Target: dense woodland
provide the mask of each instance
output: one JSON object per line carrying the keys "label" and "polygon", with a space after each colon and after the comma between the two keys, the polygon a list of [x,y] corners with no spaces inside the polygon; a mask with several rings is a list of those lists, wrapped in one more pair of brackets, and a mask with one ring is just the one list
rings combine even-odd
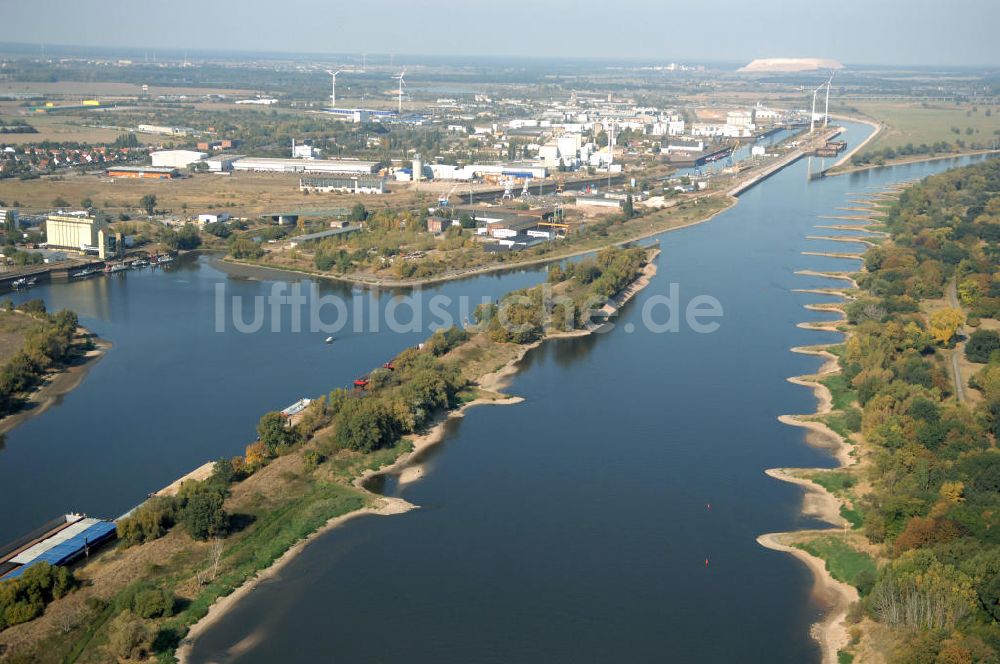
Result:
{"label": "dense woodland", "polygon": [[971,382],[984,395],[980,406],[959,402],[939,349],[953,347],[961,334],[964,311],[928,301],[944,297],[954,283],[971,327],[1000,314],[1000,160],[995,159],[932,177],[905,191],[887,213],[885,224],[893,242],[866,252],[866,271],[859,283],[867,293],[847,307],[848,320],[855,326],[841,352],[842,375],[838,399],[846,405],[840,420],[849,429],[862,431],[870,451],[868,467],[863,471],[871,487],[858,502],[864,534],[884,551],[888,559],[875,577],[859,580],[864,609],[871,618],[899,631],[892,662],[997,662],[1000,645],[1000,455],[995,441],[1000,430],[1000,352],[1000,335],[976,331],[966,350],[971,361],[988,362]]}

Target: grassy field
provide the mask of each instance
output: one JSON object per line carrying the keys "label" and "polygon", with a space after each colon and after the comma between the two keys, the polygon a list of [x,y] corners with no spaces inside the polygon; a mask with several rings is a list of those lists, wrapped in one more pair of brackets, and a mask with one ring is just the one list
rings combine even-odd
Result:
{"label": "grassy field", "polygon": [[840,537],[832,535],[821,535],[806,541],[795,543],[794,546],[824,560],[828,571],[835,579],[857,587],[873,580],[877,572],[877,568],[873,559],[868,555],[853,548]]}
{"label": "grassy field", "polygon": [[138,208],[140,199],[147,194],[157,195],[157,208],[181,215],[186,204],[187,213],[192,215],[211,210],[224,210],[235,216],[252,216],[267,211],[308,208],[319,209],[350,207],[359,201],[370,209],[408,204],[415,200],[415,195],[405,190],[381,196],[356,196],[348,194],[305,194],[299,191],[297,175],[242,173],[228,176],[205,174],[174,180],[113,180],[104,176],[68,174],[62,177],[22,181],[16,179],[0,180],[0,199],[9,202],[18,201],[23,213],[50,211],[55,199],[60,197],[77,207],[84,198],[90,198],[98,207],[111,214]]}
{"label": "grassy field", "polygon": [[0,367],[4,366],[20,349],[25,336],[30,329],[39,323],[25,315],[13,312],[0,311]]}
{"label": "grassy field", "polygon": [[[967,143],[991,141],[1000,137],[996,132],[1000,132],[1000,107],[968,104],[957,105],[944,102],[925,106],[909,103],[872,102],[853,104],[859,111],[886,124],[886,129],[866,149],[875,150],[887,148],[896,149],[909,143],[916,145],[924,143],[929,145],[941,141],[952,143],[959,138]],[[965,133],[968,127],[974,131],[970,136]],[[960,133],[956,135],[951,128],[958,128]]]}
{"label": "grassy field", "polygon": [[849,381],[841,374],[838,373],[823,378],[820,382],[830,390],[833,402],[832,406],[834,410],[841,411],[851,407],[857,399],[857,392],[852,387]]}

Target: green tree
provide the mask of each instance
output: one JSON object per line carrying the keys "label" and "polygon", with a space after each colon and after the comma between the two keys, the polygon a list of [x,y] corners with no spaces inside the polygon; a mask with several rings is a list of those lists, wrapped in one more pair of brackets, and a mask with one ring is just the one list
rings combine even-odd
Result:
{"label": "green tree", "polygon": [[346,400],[334,419],[334,442],[338,447],[368,452],[390,446],[397,440],[402,431],[400,423],[392,409],[383,400],[372,398],[354,398]]}
{"label": "green tree", "polygon": [[137,616],[147,619],[151,618],[166,617],[173,615],[175,606],[175,599],[172,593],[164,589],[151,587],[138,590],[132,598],[131,609]]}
{"label": "green tree", "polygon": [[149,216],[153,215],[155,211],[157,203],[157,198],[155,194],[146,194],[139,201],[140,208],[144,209]]}
{"label": "green tree", "polygon": [[297,432],[290,426],[286,417],[281,412],[273,411],[261,416],[257,426],[257,432],[260,440],[267,448],[269,454],[273,456],[279,451],[298,442]]}
{"label": "green tree", "polygon": [[229,516],[224,509],[226,491],[225,487],[205,482],[187,481],[182,484],[178,497],[181,505],[178,515],[178,520],[193,538],[201,540],[224,535],[229,531]]}
{"label": "green tree", "polygon": [[985,363],[989,361],[991,353],[996,350],[1000,349],[1000,332],[995,330],[977,329],[970,336],[965,348],[966,357],[972,362]]}
{"label": "green tree", "polygon": [[358,222],[366,220],[368,215],[367,211],[364,205],[359,202],[354,205],[351,210],[350,217],[349,217],[351,221]]}
{"label": "green tree", "polygon": [[117,521],[117,533],[120,540],[125,546],[140,544],[164,536],[176,521],[176,504],[173,498],[156,496],[148,500],[127,516]]}
{"label": "green tree", "polygon": [[149,633],[142,621],[129,611],[123,611],[110,622],[108,629],[108,646],[114,655],[127,660],[132,659],[140,659],[145,656],[149,646]]}

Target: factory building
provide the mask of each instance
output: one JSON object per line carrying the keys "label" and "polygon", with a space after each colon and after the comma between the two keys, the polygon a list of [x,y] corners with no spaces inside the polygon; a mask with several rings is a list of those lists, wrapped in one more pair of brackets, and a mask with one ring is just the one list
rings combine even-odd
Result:
{"label": "factory building", "polygon": [[220,140],[198,142],[196,146],[198,150],[208,152],[238,148],[241,143],[241,141],[237,139],[218,139]]}
{"label": "factory building", "polygon": [[84,213],[54,214],[48,216],[45,225],[48,248],[69,249],[82,252],[96,251],[102,259],[105,257],[108,232],[108,225],[102,216],[89,216]]}
{"label": "factory building", "polygon": [[152,166],[182,169],[207,157],[208,153],[188,150],[164,150],[151,153]]}
{"label": "factory building", "polygon": [[726,118],[726,124],[735,127],[745,128],[751,131],[755,130],[755,110],[748,111],[740,110],[728,112]]}
{"label": "factory building", "polygon": [[299,185],[300,191],[320,192],[324,193],[335,192],[361,194],[381,194],[386,193],[385,179],[377,176],[342,176],[340,177],[327,177],[301,178]]}
{"label": "factory building", "polygon": [[539,219],[531,217],[520,217],[510,219],[497,221],[487,222],[485,230],[485,234],[498,239],[513,239],[520,235],[526,235],[528,231],[536,229],[540,223]]}
{"label": "factory building", "polygon": [[668,154],[673,152],[696,153],[700,153],[704,151],[705,147],[705,142],[701,140],[685,139],[677,138],[675,139],[670,139],[665,146],[665,150]]}
{"label": "factory building", "polygon": [[477,178],[487,179],[518,178],[527,179],[532,178],[543,179],[547,177],[548,173],[546,166],[538,162],[513,162],[505,164],[473,164],[462,167],[444,164],[432,164],[424,166],[424,174],[429,170],[435,180],[471,181]]}
{"label": "factory building", "polygon": [[397,115],[396,111],[369,109],[328,108],[327,108],[323,112],[333,115],[341,119],[363,124],[375,120],[389,119]]}
{"label": "factory building", "polygon": [[378,166],[377,162],[343,159],[329,160],[311,160],[276,158],[266,158],[246,157],[232,163],[234,171],[268,172],[277,173],[320,173],[343,174],[372,174],[376,172]]}
{"label": "factory building", "polygon": [[190,128],[152,125],[148,124],[141,124],[137,126],[136,130],[141,133],[147,133],[174,136],[183,136],[194,131]]}

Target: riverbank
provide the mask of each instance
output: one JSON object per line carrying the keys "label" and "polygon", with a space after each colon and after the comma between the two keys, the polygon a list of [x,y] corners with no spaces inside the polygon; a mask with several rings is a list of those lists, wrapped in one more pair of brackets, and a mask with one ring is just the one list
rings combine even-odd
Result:
{"label": "riverbank", "polygon": [[813,575],[815,582],[813,593],[818,600],[828,607],[827,614],[810,629],[811,635],[821,646],[822,664],[838,664],[838,652],[850,642],[851,638],[846,623],[849,609],[859,598],[857,590],[852,586],[835,580],[827,569],[824,561],[789,543],[798,537],[811,531],[800,531],[795,533],[775,533],[762,535],[757,538],[757,542],[763,547],[792,555],[805,564]]}
{"label": "riverbank", "polygon": [[840,174],[840,172],[832,173],[850,160],[854,155],[858,153],[877,138],[881,134],[884,129],[884,124],[860,116],[831,115],[832,118],[856,122],[872,127],[873,131],[866,139],[847,152],[828,169],[824,173],[825,175]]}
{"label": "riverbank", "polygon": [[953,159],[1000,154],[1000,150],[966,150],[952,153],[929,156],[919,156],[893,159],[881,164],[868,164],[843,168],[834,172],[826,171],[827,177],[839,176],[881,168]]}
{"label": "riverbank", "polygon": [[401,514],[417,507],[401,499],[381,497],[377,506],[373,507],[367,506],[331,519],[287,550],[273,563],[231,593],[222,597],[210,606],[205,616],[191,627],[188,634],[178,647],[175,653],[176,660],[182,664],[189,661],[194,643],[199,636],[214,625],[244,598],[262,583],[274,578],[312,542],[332,530],[352,520],[366,515],[387,516]]}
{"label": "riverbank", "polygon": [[[826,561],[800,548],[805,539],[831,531],[812,530],[765,534],[758,537],[757,542],[766,548],[793,555],[807,566],[814,579],[813,595],[827,608],[824,615],[809,631],[819,645],[823,664],[838,664],[840,651],[850,644],[851,639],[846,621],[850,607],[860,598],[857,589],[849,584],[834,578]],[[828,451],[837,463],[837,468],[845,468],[858,462],[855,446],[822,420],[834,411],[834,395],[823,381],[841,372],[839,357],[829,350],[834,344],[792,347],[791,352],[816,356],[825,360],[816,373],[786,378],[789,382],[812,390],[817,402],[815,412],[808,414],[779,416],[778,420],[784,424],[807,429],[806,442]],[[801,487],[804,491],[800,512],[805,516],[822,520],[834,528],[846,528],[851,525],[844,517],[845,502],[810,477],[830,470],[821,468],[799,469],[772,468],[764,471],[769,477]],[[829,332],[839,332],[847,317],[842,307],[854,297],[849,293],[859,286],[847,273],[829,273],[801,270],[796,274],[839,279],[850,282],[846,289],[831,288],[809,291],[840,297],[842,302],[804,305],[807,310],[841,313],[840,319],[828,321],[810,321],[798,323],[798,328]],[[827,252],[802,252],[803,255],[832,255]],[[860,257],[837,254],[833,257],[856,259]]]}
{"label": "riverbank", "polygon": [[12,430],[21,424],[42,414],[81,384],[95,364],[99,361],[112,346],[110,342],[94,337],[86,328],[77,328],[77,337],[88,339],[92,342],[94,347],[86,351],[72,362],[46,374],[39,385],[31,392],[21,408],[0,419],[0,436]]}

